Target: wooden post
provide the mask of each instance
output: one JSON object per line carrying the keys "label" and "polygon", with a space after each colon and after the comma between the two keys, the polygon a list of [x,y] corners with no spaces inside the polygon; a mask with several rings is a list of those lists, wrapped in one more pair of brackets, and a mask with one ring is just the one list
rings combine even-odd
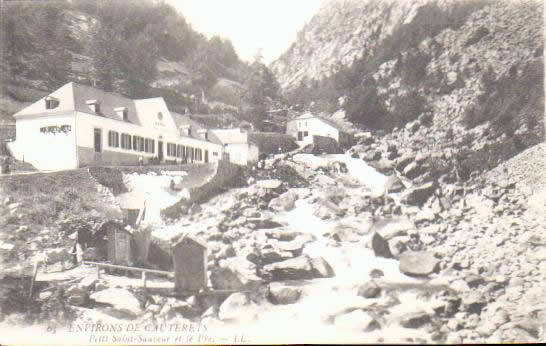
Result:
{"label": "wooden post", "polygon": [[99,265],[97,265],[97,279],[100,279],[101,278],[100,269],[101,269]]}
{"label": "wooden post", "polygon": [[29,300],[32,299],[32,298],[34,287],[35,282],[38,270],[39,264],[38,260],[36,263],[35,261],[31,282],[29,294]]}
{"label": "wooden post", "polygon": [[144,270],[141,274],[143,288],[146,289],[146,273]]}

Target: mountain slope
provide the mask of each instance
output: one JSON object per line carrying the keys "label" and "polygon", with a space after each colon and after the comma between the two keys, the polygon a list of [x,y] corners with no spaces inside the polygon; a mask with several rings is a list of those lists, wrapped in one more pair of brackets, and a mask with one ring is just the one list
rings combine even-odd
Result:
{"label": "mountain slope", "polygon": [[394,145],[417,151],[465,151],[480,158],[467,165],[492,167],[526,148],[544,140],[543,4],[539,1],[437,0],[403,1],[386,0],[380,1],[330,0],[304,28],[291,48],[271,65],[288,99],[306,108],[322,112],[332,113],[341,108],[355,125],[386,130],[393,133],[386,138]]}

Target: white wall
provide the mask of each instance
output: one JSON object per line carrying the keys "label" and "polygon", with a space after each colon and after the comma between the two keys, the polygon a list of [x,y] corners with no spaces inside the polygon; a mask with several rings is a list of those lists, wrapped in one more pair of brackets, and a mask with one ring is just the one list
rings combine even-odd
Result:
{"label": "white wall", "polygon": [[247,144],[238,143],[234,144],[228,144],[225,146],[225,150],[229,155],[231,164],[232,163],[240,165],[246,165],[250,163],[257,162],[259,157],[259,150],[257,146],[252,144]]}
{"label": "white wall", "polygon": [[[86,148],[94,148],[94,129],[98,128],[102,129],[102,150],[137,155],[145,158],[158,157],[158,141],[163,141],[163,155],[164,159],[173,160],[176,158],[167,156],[167,143],[173,143],[203,149],[203,160],[205,155],[204,150],[209,150],[209,162],[214,162],[220,159],[222,154],[222,149],[221,145],[188,137],[182,137],[178,136],[178,131],[166,131],[161,127],[156,127],[146,128],[122,121],[115,120],[81,112],[77,112],[77,145]],[[126,133],[132,136],[138,136],[155,140],[155,149],[154,153],[140,152],[121,148],[121,133]],[[108,147],[108,132],[111,130],[118,132],[119,136],[119,147]],[[164,119],[170,115],[164,113]],[[218,152],[217,156],[213,156],[213,152]]]}
{"label": "white wall", "polygon": [[[39,170],[53,170],[72,169],[77,167],[75,136],[76,130],[74,113],[70,114],[42,116],[20,118],[16,119],[16,142],[10,143],[9,147],[16,159],[30,163]],[[70,131],[66,133],[41,133],[39,128],[51,126],[62,126],[64,125],[70,125]]]}
{"label": "white wall", "polygon": [[[315,117],[315,118],[296,119],[291,121],[287,127],[288,133],[294,137],[299,145],[307,145],[313,143],[313,135],[323,136],[332,138],[339,142],[339,131],[326,123]],[[308,131],[308,136],[304,137],[302,141],[298,141],[298,132],[303,132]]]}

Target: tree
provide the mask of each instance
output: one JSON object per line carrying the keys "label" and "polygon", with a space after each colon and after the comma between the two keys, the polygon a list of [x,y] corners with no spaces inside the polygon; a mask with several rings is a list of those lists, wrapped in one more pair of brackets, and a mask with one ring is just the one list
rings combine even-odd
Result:
{"label": "tree", "polygon": [[149,31],[151,29],[148,28],[131,39],[122,42],[122,46],[120,64],[120,68],[123,77],[121,85],[127,95],[134,98],[147,96],[148,89],[150,85],[154,80],[157,74],[157,70],[158,48]]}
{"label": "tree", "polygon": [[91,42],[88,54],[91,58],[93,74],[93,78],[97,85],[106,91],[113,91],[115,82],[120,78],[122,73],[119,67],[119,58],[122,41],[118,32],[114,27],[105,25],[100,22],[91,30]]}
{"label": "tree", "polygon": [[246,113],[248,120],[252,122],[257,128],[261,128],[266,115],[266,111],[269,103],[279,98],[279,91],[280,87],[276,79],[270,70],[263,63],[255,62],[249,67],[249,72],[244,81],[244,92],[243,99],[249,105]]}

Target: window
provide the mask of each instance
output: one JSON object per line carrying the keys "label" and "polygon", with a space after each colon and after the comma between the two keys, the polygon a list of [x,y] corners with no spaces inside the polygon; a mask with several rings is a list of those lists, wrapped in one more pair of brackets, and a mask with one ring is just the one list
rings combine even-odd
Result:
{"label": "window", "polygon": [[122,149],[126,149],[130,150],[131,148],[131,136],[127,134],[121,134],[121,147]]}
{"label": "window", "polygon": [[182,158],[185,156],[185,147],[182,145],[177,145],[176,151],[177,157]]}
{"label": "window", "polygon": [[124,121],[128,121],[128,110],[126,109],[124,110],[123,111],[123,119]]}
{"label": "window", "polygon": [[118,132],[114,131],[109,131],[108,134],[108,143],[109,147],[115,147],[115,148],[119,147],[119,136]]}
{"label": "window", "polygon": [[304,131],[304,132],[303,136],[306,137],[308,136],[308,131]]}
{"label": "window", "polygon": [[150,153],[154,153],[155,151],[155,141],[152,139],[147,138],[146,140],[145,138],[145,152]]}
{"label": "window", "polygon": [[177,157],[176,156],[176,145],[172,143],[167,143],[167,156]]}
{"label": "window", "polygon": [[162,112],[158,112],[158,116],[157,114],[158,120],[162,120],[163,118],[163,116]]}
{"label": "window", "polygon": [[45,99],[46,109],[53,109],[59,106],[59,101],[55,99],[49,98],[47,98]]}
{"label": "window", "polygon": [[143,138],[139,136],[133,136],[133,150],[136,151],[144,152],[145,151],[144,138]]}

